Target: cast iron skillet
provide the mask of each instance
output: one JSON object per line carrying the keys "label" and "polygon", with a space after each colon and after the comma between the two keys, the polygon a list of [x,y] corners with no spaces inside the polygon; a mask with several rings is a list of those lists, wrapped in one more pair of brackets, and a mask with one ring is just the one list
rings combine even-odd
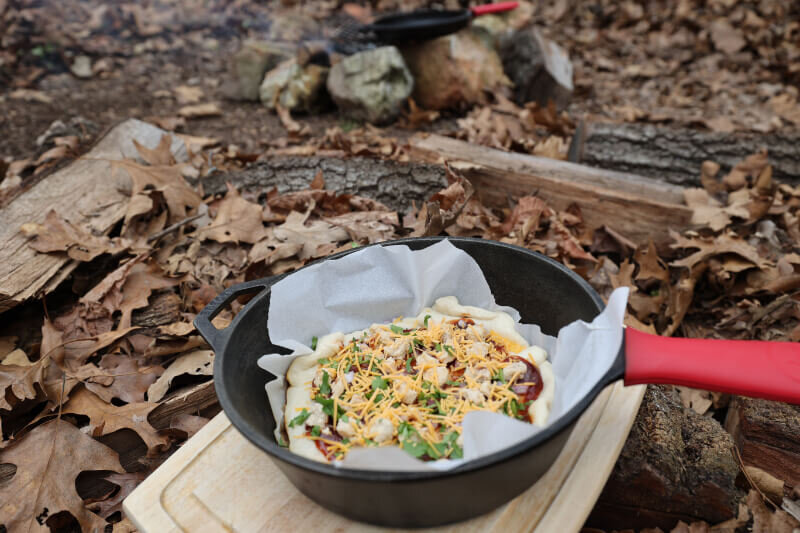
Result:
{"label": "cast iron skillet", "polygon": [[[246,282],[229,288],[212,301],[195,319],[195,326],[215,351],[214,382],[219,401],[230,421],[244,436],[271,456],[279,468],[299,490],[324,507],[355,520],[391,527],[426,527],[455,522],[486,513],[515,497],[536,482],[556,459],[580,415],[605,386],[625,376],[626,384],[652,382],[685,384],[800,403],[800,352],[796,343],[770,343],[751,341],[708,341],[692,339],[665,339],[628,330],[620,354],[610,370],[572,410],[536,435],[516,445],[447,472],[382,472],[342,469],[303,458],[277,445],[273,436],[275,425],[263,386],[274,377],[256,366],[261,354],[286,352],[270,343],[266,329],[271,286],[283,276]],[[586,282],[561,264],[524,248],[481,239],[449,238],[452,244],[468,253],[480,266],[498,304],[517,308],[524,323],[538,323],[544,332],[554,336],[560,328],[577,319],[591,321],[603,308],[602,300]],[[235,297],[258,292],[225,330],[216,330],[209,321]],[[380,245],[406,245],[415,250],[437,243],[441,237],[389,241]],[[733,362],[721,370],[714,367],[714,361]],[[330,261],[357,250],[355,249],[323,259]]]}

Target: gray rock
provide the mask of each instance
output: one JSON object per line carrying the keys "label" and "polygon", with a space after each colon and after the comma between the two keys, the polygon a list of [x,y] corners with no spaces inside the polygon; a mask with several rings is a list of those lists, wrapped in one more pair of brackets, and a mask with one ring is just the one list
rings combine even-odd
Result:
{"label": "gray rock", "polygon": [[266,72],[272,69],[279,63],[289,58],[293,52],[287,46],[277,43],[257,41],[246,41],[231,59],[231,65],[228,79],[223,86],[222,90],[226,97],[236,100],[259,101],[259,88]]}
{"label": "gray rock", "polygon": [[544,37],[536,26],[528,26],[503,37],[500,44],[500,53],[504,70],[514,84],[514,100],[521,104],[534,101],[545,107],[551,99],[560,110],[569,103],[573,88],[573,68],[567,52],[556,43]]}
{"label": "gray rock", "polygon": [[477,17],[472,21],[470,28],[486,46],[497,51],[503,38],[512,32],[506,18],[498,15],[490,14]]}
{"label": "gray rock", "polygon": [[357,53],[348,57],[333,65],[327,83],[328,91],[344,116],[356,120],[362,120],[376,124],[391,122],[399,115],[403,105],[413,90],[414,80],[399,51],[393,46],[386,46]]}
{"label": "gray rock", "polygon": [[296,60],[292,58],[281,63],[266,74],[260,87],[259,94],[261,102],[269,109],[274,109],[279,105],[287,110],[310,111],[322,106],[325,99],[325,83],[330,69],[315,64],[299,65]]}
{"label": "gray rock", "polygon": [[92,77],[92,61],[87,55],[80,55],[75,58],[70,70],[77,78],[87,79]]}

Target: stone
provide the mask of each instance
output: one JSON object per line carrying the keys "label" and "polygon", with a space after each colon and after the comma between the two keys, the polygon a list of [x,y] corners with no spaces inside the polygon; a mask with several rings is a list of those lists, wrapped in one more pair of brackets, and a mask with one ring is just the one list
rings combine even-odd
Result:
{"label": "stone", "polygon": [[555,42],[545,38],[538,27],[528,26],[501,38],[500,53],[504,70],[509,76],[514,85],[513,98],[520,105],[533,101],[544,107],[552,100],[558,109],[564,109],[569,102],[573,89],[573,67],[567,52]]}
{"label": "stone", "polygon": [[470,105],[486,102],[486,91],[492,92],[511,84],[503,71],[502,64],[497,53],[489,47],[469,28],[459,32],[403,48],[403,56],[415,79],[413,98],[421,108],[437,110],[451,108],[464,108]]}
{"label": "stone", "polygon": [[375,124],[383,124],[393,120],[400,114],[403,105],[412,92],[414,80],[398,49],[392,45],[359,52],[343,59],[332,66],[327,85],[329,93],[343,116],[354,120],[365,121]]}
{"label": "stone", "polygon": [[222,88],[223,94],[228,98],[235,100],[259,101],[259,88],[264,78],[265,73],[290,57],[292,53],[288,46],[277,43],[250,40],[244,42],[242,46],[231,58],[229,76]]}
{"label": "stone", "polygon": [[316,64],[299,65],[293,57],[281,63],[267,73],[262,82],[259,91],[259,96],[263,105],[270,109],[274,109],[278,106],[291,111],[311,111],[324,106],[325,98],[325,83],[330,69]]}
{"label": "stone", "polygon": [[92,67],[92,61],[87,55],[80,55],[75,58],[70,70],[77,77],[83,79],[91,78],[93,74]]}
{"label": "stone", "polygon": [[512,31],[509,26],[507,19],[501,15],[490,14],[477,17],[471,22],[471,31],[488,47],[498,52],[499,46],[503,38]]}

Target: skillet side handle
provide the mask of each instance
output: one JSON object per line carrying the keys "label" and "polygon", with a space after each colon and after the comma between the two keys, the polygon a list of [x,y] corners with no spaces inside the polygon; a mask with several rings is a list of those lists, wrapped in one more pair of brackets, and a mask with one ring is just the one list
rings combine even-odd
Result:
{"label": "skillet side handle", "polygon": [[195,317],[194,324],[198,331],[216,353],[220,351],[228,339],[227,328],[223,330],[217,329],[211,322],[224,308],[230,302],[242,295],[260,292],[274,284],[284,276],[282,275],[269,278],[250,281],[238,284],[228,288],[217,296]]}
{"label": "skillet side handle", "polygon": [[625,384],[674,384],[796,404],[800,404],[800,343],[782,342],[696,339],[661,337],[626,328],[625,335]]}
{"label": "skillet side handle", "polygon": [[508,11],[512,10],[518,7],[518,2],[514,1],[510,1],[506,2],[502,2],[475,6],[469,8],[473,16],[477,16]]}

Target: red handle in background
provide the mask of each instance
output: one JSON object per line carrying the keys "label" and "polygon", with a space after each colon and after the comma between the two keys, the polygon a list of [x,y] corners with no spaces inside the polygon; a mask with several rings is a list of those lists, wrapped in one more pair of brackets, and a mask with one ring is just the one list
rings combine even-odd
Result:
{"label": "red handle in background", "polygon": [[517,1],[513,1],[511,2],[502,2],[471,7],[470,10],[474,16],[478,16],[487,14],[503,12],[512,10],[519,6]]}
{"label": "red handle in background", "polygon": [[673,384],[786,402],[800,405],[800,343],[783,342],[697,339],[662,337],[626,328],[625,333],[625,384]]}

